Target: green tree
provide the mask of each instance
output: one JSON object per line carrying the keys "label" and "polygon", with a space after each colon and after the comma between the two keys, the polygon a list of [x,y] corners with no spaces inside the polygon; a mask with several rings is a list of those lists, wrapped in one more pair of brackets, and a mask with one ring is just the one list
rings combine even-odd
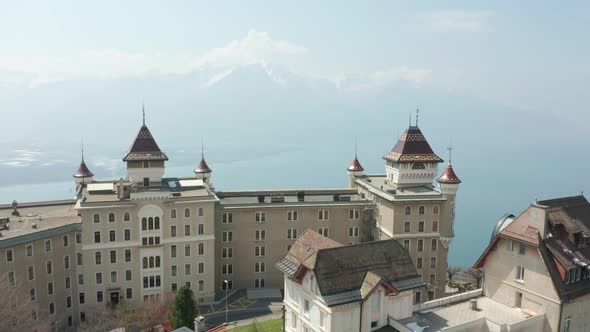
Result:
{"label": "green tree", "polygon": [[196,316],[197,312],[197,308],[195,303],[194,296],[193,292],[189,286],[186,285],[180,288],[175,298],[170,316],[170,321],[174,329],[176,329],[184,326],[189,328],[194,329],[194,320]]}

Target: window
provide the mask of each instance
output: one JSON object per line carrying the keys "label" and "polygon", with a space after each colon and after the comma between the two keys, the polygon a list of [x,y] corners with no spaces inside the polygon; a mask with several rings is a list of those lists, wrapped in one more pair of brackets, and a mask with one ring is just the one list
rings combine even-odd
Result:
{"label": "window", "polygon": [[108,218],[109,222],[115,222],[115,214],[113,213],[109,213],[109,214]]}
{"label": "window", "polygon": [[199,280],[198,283],[198,291],[204,291],[204,280]]}
{"label": "window", "polygon": [[184,225],[184,236],[190,236],[190,225]]}
{"label": "window", "polygon": [[129,270],[124,271],[126,272],[126,278],[125,276],[126,281],[131,281],[132,279],[132,272],[133,271]]}
{"label": "window", "polygon": [[98,214],[94,214],[93,219],[94,223],[100,223],[100,215]]}
{"label": "window", "polygon": [[421,293],[420,291],[416,291],[415,294],[414,300],[414,304],[419,304],[421,301]]}
{"label": "window", "polygon": [[203,272],[204,274],[204,263],[200,262],[202,263],[198,263],[198,273],[202,274]]}
{"label": "window", "polygon": [[227,280],[227,284],[224,280],[222,283],[222,290],[227,290],[225,289],[229,290],[233,289],[233,281],[231,280]]}
{"label": "window", "polygon": [[8,249],[7,251],[6,249],[6,261],[8,262],[12,262],[14,260],[13,251],[12,249]]}
{"label": "window", "polygon": [[297,221],[298,219],[298,212],[295,210],[291,210],[287,212],[287,220],[290,221]]}
{"label": "window", "polygon": [[223,264],[222,267],[222,274],[226,275],[230,275],[233,274],[233,265],[231,264]]}
{"label": "window", "polygon": [[438,240],[436,239],[431,239],[431,251],[436,251],[437,249]]}
{"label": "window", "polygon": [[424,206],[420,206],[419,209],[419,215],[424,215],[425,211],[425,207]]}
{"label": "window", "polygon": [[148,228],[149,230],[153,230],[154,228],[154,221],[153,217],[149,217],[148,220]]}
{"label": "window", "polygon": [[55,314],[55,306],[54,302],[50,302],[49,305],[49,314],[51,315]]}
{"label": "window", "polygon": [[28,279],[29,281],[34,280],[35,275],[34,272],[34,267],[32,266],[28,266]]}
{"label": "window", "polygon": [[222,241],[225,242],[232,242],[233,240],[233,232],[231,231],[224,231],[222,234]]}
{"label": "window", "polygon": [[115,271],[111,271],[111,283],[116,283],[117,281],[117,272]]}
{"label": "window", "polygon": [[197,231],[198,235],[203,235],[204,233],[204,224],[200,223],[202,224],[198,224],[197,226],[198,230],[198,233]]}
{"label": "window", "polygon": [[360,210],[358,209],[350,209],[349,212],[349,219],[354,220],[358,220],[360,217]]}
{"label": "window", "polygon": [[100,231],[96,231],[95,233],[94,231],[94,243],[100,243],[101,241],[100,236],[101,238]]}
{"label": "window", "polygon": [[431,257],[430,260],[430,267],[431,269],[435,269],[436,267],[436,257]]}
{"label": "window", "polygon": [[418,252],[422,252],[423,250],[423,241],[424,240],[421,239],[417,240],[417,250]]}
{"label": "window", "polygon": [[69,256],[64,256],[64,269],[66,269],[66,270],[70,268],[70,261]]}
{"label": "window", "polygon": [[203,216],[204,214],[204,209],[201,207],[199,207],[198,210],[198,216]]}
{"label": "window", "polygon": [[81,233],[77,232],[76,234],[75,232],[75,236],[76,244],[81,244],[82,242],[82,237]]}
{"label": "window", "polygon": [[525,255],[526,251],[526,247],[524,243],[520,242],[519,245],[519,255]]}
{"label": "window", "polygon": [[52,270],[52,261],[47,261],[46,264],[46,271],[48,275],[51,275],[53,271]]}
{"label": "window", "polygon": [[177,229],[175,225],[171,225],[171,237],[175,237],[177,236],[176,229]]}
{"label": "window", "polygon": [[411,223],[409,222],[404,222],[404,232],[408,233],[409,232],[411,231]]}
{"label": "window", "polygon": [[35,301],[36,299],[36,290],[35,288],[31,288],[29,291],[30,299],[30,301]]}
{"label": "window", "polygon": [[406,206],[405,209],[405,215],[411,215],[411,208],[410,206]]}
{"label": "window", "polygon": [[513,240],[507,240],[507,245],[506,250],[509,252],[513,252],[513,249],[514,245]]}
{"label": "window", "polygon": [[233,214],[229,212],[226,212],[222,214],[222,223],[224,224],[229,223],[233,223]]}
{"label": "window", "polygon": [[288,229],[287,234],[287,238],[290,239],[296,239],[297,237],[297,229],[295,228],[291,229]]}
{"label": "window", "polygon": [[520,308],[522,308],[522,304],[523,294],[520,292],[516,292],[515,301],[515,307]]}
{"label": "window", "polygon": [[258,223],[262,223],[266,222],[266,213],[263,211],[259,211],[255,213],[257,214],[256,215],[255,220]]}
{"label": "window", "polygon": [[116,251],[115,250],[111,250],[110,253],[110,263],[116,263],[117,259]]}
{"label": "window", "polygon": [[142,261],[142,265],[143,269],[145,269],[149,268],[148,263],[148,257],[143,257]]}
{"label": "window", "polygon": [[185,275],[190,275],[191,271],[191,265],[189,264],[185,264]]}
{"label": "window", "polygon": [[256,241],[264,241],[265,239],[265,230],[256,230],[255,235]]}
{"label": "window", "polygon": [[416,260],[416,268],[418,269],[422,269],[423,264],[423,260],[422,257],[417,257]]}
{"label": "window", "polygon": [[438,226],[439,222],[437,221],[433,221],[432,224],[432,232],[438,232]]}
{"label": "window", "polygon": [[171,258],[175,258],[176,256],[176,245],[172,245],[171,248]]}
{"label": "window", "polygon": [[185,219],[186,218],[190,218],[190,213],[191,215],[190,211],[191,212],[189,208],[186,208],[184,212]]}
{"label": "window", "polygon": [[171,276],[176,277],[177,275],[177,267],[176,265],[172,265],[171,268]]}
{"label": "window", "polygon": [[160,228],[160,219],[159,217],[155,217],[154,220],[154,229],[159,230]]}
{"label": "window", "polygon": [[125,262],[131,262],[131,249],[125,249]]}
{"label": "window", "polygon": [[185,257],[190,257],[190,244],[185,244]]}
{"label": "window", "polygon": [[349,228],[349,237],[358,237],[359,235],[359,227],[357,226],[352,226],[350,227]]}
{"label": "window", "polygon": [[256,246],[255,249],[255,256],[258,257],[264,257],[265,255],[265,246]]}
{"label": "window", "polygon": [[109,241],[112,242],[116,242],[116,234],[114,230],[110,230],[109,233]]}
{"label": "window", "polygon": [[171,287],[173,292],[176,293],[177,291],[177,283],[172,283],[172,286]]}
{"label": "window", "polygon": [[403,241],[403,245],[406,250],[409,251],[410,249],[409,250],[410,246],[410,240],[407,240],[407,239]]}
{"label": "window", "polygon": [[202,256],[203,254],[204,256],[204,245],[203,243],[199,243],[198,246],[198,255]]}
{"label": "window", "polygon": [[126,241],[130,241],[131,237],[131,230],[129,229],[125,229],[124,232],[124,240]]}
{"label": "window", "polygon": [[256,263],[255,264],[255,273],[264,273],[265,271],[265,263],[263,262],[258,262]]}
{"label": "window", "polygon": [[102,284],[102,274],[101,272],[97,272],[95,275],[95,278],[96,284]]}
{"label": "window", "polygon": [[11,272],[8,272],[9,285],[11,286],[15,286],[15,275],[13,271],[9,271]]}
{"label": "window", "polygon": [[265,286],[265,280],[262,278],[257,278],[259,279],[255,279],[255,288],[264,288]]}
{"label": "window", "polygon": [[424,225],[425,225],[424,221],[420,221],[419,223],[418,232],[422,232],[426,231],[424,229]]}
{"label": "window", "polygon": [[318,229],[318,233],[326,237],[328,237],[328,229],[327,227],[323,227]]}
{"label": "window", "polygon": [[433,208],[432,213],[436,215],[437,214],[439,214],[439,205],[434,205]]}
{"label": "window", "polygon": [[319,210],[319,214],[318,216],[319,220],[328,220],[329,218],[329,211],[326,209],[321,209]]}
{"label": "window", "polygon": [[148,227],[147,226],[147,218],[143,217],[145,218],[142,218],[142,231],[146,231]]}
{"label": "window", "polygon": [[26,244],[26,256],[28,257],[32,257],[33,255],[33,246],[32,244],[28,244],[27,246]]}
{"label": "window", "polygon": [[71,276],[70,278],[69,276],[65,278],[65,287],[66,289],[70,289],[71,287]]}
{"label": "window", "polygon": [[516,280],[520,281],[524,281],[525,269],[523,267],[519,266],[517,266],[516,273]]}
{"label": "window", "polygon": [[309,315],[310,307],[310,305],[309,300],[305,299],[304,300],[303,305],[304,313],[307,317]]}
{"label": "window", "polygon": [[176,219],[177,217],[177,213],[176,209],[172,209],[170,213],[170,218],[172,219]]}
{"label": "window", "polygon": [[84,275],[82,274],[78,274],[78,285],[84,285]]}
{"label": "window", "polygon": [[54,290],[53,289],[53,282],[49,282],[47,286],[49,287],[47,287],[48,289],[48,294],[49,296],[53,295]]}
{"label": "window", "polygon": [[101,291],[97,291],[96,296],[96,302],[98,303],[102,303],[103,301],[103,292]]}
{"label": "window", "polygon": [[95,251],[95,263],[96,265],[100,265],[101,263],[101,252],[97,251],[96,253]]}
{"label": "window", "polygon": [[222,250],[222,258],[232,258],[233,256],[233,248],[225,247],[223,247]]}
{"label": "window", "polygon": [[63,245],[64,247],[68,247],[69,245],[69,237],[68,235],[64,235],[63,238]]}
{"label": "window", "polygon": [[132,297],[132,288],[126,288],[126,299],[132,299],[133,295]]}
{"label": "window", "polygon": [[124,215],[124,221],[130,221],[130,214],[129,212],[125,212]]}

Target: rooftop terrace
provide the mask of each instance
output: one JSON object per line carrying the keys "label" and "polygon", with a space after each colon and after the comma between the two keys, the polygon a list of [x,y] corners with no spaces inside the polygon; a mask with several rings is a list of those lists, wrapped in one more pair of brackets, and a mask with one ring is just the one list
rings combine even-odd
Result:
{"label": "rooftop terrace", "polygon": [[398,186],[387,180],[386,175],[368,175],[357,179],[357,183],[379,195],[384,196],[390,200],[400,200],[423,199],[439,199],[443,200],[444,198],[440,191],[432,185],[422,185],[410,186],[406,185],[402,186]]}

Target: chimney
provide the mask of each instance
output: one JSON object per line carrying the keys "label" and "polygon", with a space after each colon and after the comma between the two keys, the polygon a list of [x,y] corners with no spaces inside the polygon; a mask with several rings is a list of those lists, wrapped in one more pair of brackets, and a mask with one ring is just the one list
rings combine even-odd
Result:
{"label": "chimney", "polygon": [[120,200],[124,198],[124,193],[123,178],[120,178],[117,192],[118,196],[118,197]]}

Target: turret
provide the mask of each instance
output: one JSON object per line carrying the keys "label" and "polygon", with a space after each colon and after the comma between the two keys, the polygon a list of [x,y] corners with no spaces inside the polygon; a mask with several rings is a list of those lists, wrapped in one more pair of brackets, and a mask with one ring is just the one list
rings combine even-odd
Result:
{"label": "turret", "polygon": [[201,158],[201,160],[198,166],[194,170],[195,175],[197,179],[201,179],[205,182],[209,182],[211,176],[212,170],[208,165],[205,160],[204,155],[204,146],[202,141]]}
{"label": "turret", "polygon": [[456,195],[460,185],[461,181],[455,173],[449,157],[449,162],[442,174],[437,180],[439,184],[441,192],[447,200],[444,203],[441,210],[441,220],[449,221],[440,224],[440,238],[442,245],[446,248],[448,248],[454,237],[454,230]]}
{"label": "turret", "polygon": [[139,186],[148,187],[160,184],[165,170],[165,163],[168,159],[165,153],[161,151],[159,147],[145,123],[145,111],[143,114],[143,124],[138,133],[134,141],[126,155],[124,156],[123,161],[127,163],[127,178],[135,183]]}
{"label": "turret", "polygon": [[90,170],[87,166],[84,159],[84,151],[82,147],[82,151],[81,162],[77,170],[73,175],[74,180],[77,188],[81,185],[84,185],[92,182],[93,180],[94,173],[90,171]]}
{"label": "turret", "polygon": [[355,183],[356,178],[361,177],[364,175],[364,169],[360,163],[357,156],[356,152],[355,151],[355,155],[350,165],[347,169],[347,173],[349,178],[349,186],[352,188],[356,188],[356,181]]}

